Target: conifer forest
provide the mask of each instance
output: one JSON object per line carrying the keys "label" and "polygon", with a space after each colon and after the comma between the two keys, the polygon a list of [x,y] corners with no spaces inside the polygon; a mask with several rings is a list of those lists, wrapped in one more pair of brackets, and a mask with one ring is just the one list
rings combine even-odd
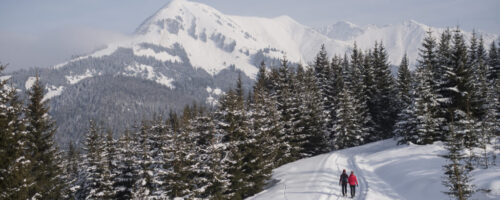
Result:
{"label": "conifer forest", "polygon": [[[268,66],[262,61],[251,91],[243,88],[241,76],[231,89],[221,95],[215,106],[208,106],[202,102],[186,104],[182,112],[171,111],[167,116],[158,114],[144,117],[133,125],[124,124],[126,131],[118,134],[107,127],[102,119],[82,122],[87,124],[85,139],[81,143],[57,144],[54,139],[58,124],[49,114],[49,100],[44,100],[44,83],[37,78],[27,94],[21,94],[4,79],[0,84],[0,199],[176,199],[246,199],[277,183],[272,178],[273,169],[301,159],[388,139],[397,140],[399,145],[426,145],[442,141],[447,153],[441,156],[447,161],[443,166],[442,181],[448,190],[444,192],[454,199],[469,199],[475,191],[470,172],[476,168],[488,168],[495,164],[496,156],[488,147],[500,148],[500,43],[485,44],[481,35],[474,33],[469,39],[458,29],[446,29],[437,39],[430,30],[421,44],[415,70],[410,70],[410,59],[404,55],[396,72],[392,70],[384,43],[376,42],[368,49],[360,49],[355,42],[346,54],[330,57],[324,45],[319,47],[315,58],[308,66],[290,62],[284,56],[278,66]],[[480,155],[471,149],[482,149]],[[2,64],[0,73],[7,66]]]}

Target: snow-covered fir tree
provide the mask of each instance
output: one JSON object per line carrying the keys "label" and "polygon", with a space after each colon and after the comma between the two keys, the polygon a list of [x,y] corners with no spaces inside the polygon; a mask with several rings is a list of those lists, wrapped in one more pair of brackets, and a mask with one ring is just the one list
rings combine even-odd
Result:
{"label": "snow-covered fir tree", "polygon": [[413,80],[412,75],[409,69],[409,63],[407,55],[405,54],[402,59],[401,63],[398,69],[397,82],[398,95],[400,110],[403,110],[407,108],[412,102],[412,98],[411,94],[412,90],[412,86]]}
{"label": "snow-covered fir tree", "polygon": [[285,57],[282,61],[281,65],[278,69],[274,71],[273,84],[273,88],[277,103],[278,110],[281,114],[280,120],[283,125],[284,134],[279,137],[279,141],[283,141],[283,145],[281,147],[286,149],[281,150],[283,153],[276,162],[280,165],[290,162],[296,159],[300,146],[294,144],[294,139],[296,132],[294,128],[294,123],[296,119],[297,107],[297,101],[294,94],[294,75],[293,71],[290,67],[288,62]]}
{"label": "snow-covered fir tree", "polygon": [[372,60],[374,79],[374,92],[373,97],[368,100],[372,102],[370,104],[369,109],[375,123],[374,135],[373,135],[371,140],[378,140],[388,138],[392,136],[392,131],[397,115],[397,107],[393,106],[398,104],[395,98],[397,92],[394,79],[391,74],[390,67],[387,60],[388,56],[383,44],[381,42],[375,44],[372,55],[371,62]]}
{"label": "snow-covered fir tree", "polygon": [[485,168],[487,168],[494,163],[495,154],[488,149],[488,145],[491,145],[495,137],[499,135],[500,129],[500,122],[498,118],[499,114],[497,108],[500,103],[497,94],[495,94],[495,87],[491,86],[493,87],[489,87],[487,92],[486,101],[487,103],[483,105],[486,112],[484,117],[482,120],[478,121],[476,127],[478,127],[479,136],[479,146],[483,151],[481,158],[481,162],[479,164]]}
{"label": "snow-covered fir tree", "polygon": [[333,69],[328,61],[327,52],[324,45],[322,45],[315,59],[313,68],[314,68],[315,79],[316,81],[317,87],[321,95],[321,102],[323,114],[323,120],[326,128],[325,130],[326,134],[330,135],[332,131],[331,129],[333,126],[333,117],[335,114],[334,109],[336,92],[334,82],[336,77],[334,75]]}
{"label": "snow-covered fir tree", "polygon": [[115,195],[115,191],[113,187],[114,183],[113,181],[115,176],[116,176],[115,172],[116,164],[115,160],[116,152],[116,143],[113,138],[113,134],[111,130],[107,130],[105,135],[103,135],[101,141],[100,139],[102,149],[100,158],[102,159],[100,164],[100,168],[102,169],[100,181],[101,186],[100,190],[101,194],[99,195],[101,199],[114,199]]}
{"label": "snow-covered fir tree", "polygon": [[44,101],[44,85],[40,82],[38,74],[36,75],[34,83],[28,92],[28,104],[25,112],[27,123],[26,127],[28,142],[27,156],[28,156],[32,165],[30,174],[33,178],[34,183],[29,190],[29,196],[36,199],[58,199],[62,198],[62,190],[66,187],[63,181],[63,175],[61,169],[61,159],[57,148],[54,143],[54,136],[56,129],[55,121],[53,121],[48,113],[49,109],[47,101]]}
{"label": "snow-covered fir tree", "polygon": [[[1,80],[0,83],[0,199],[29,199],[30,197],[28,191],[30,187],[34,184],[32,175],[30,177],[32,163],[30,161],[27,152],[28,140],[25,129],[25,121],[22,117],[24,111],[24,107],[18,97],[15,89],[7,87],[7,80]],[[0,75],[4,69],[4,66],[0,64]]]}
{"label": "snow-covered fir tree", "polygon": [[137,146],[135,140],[131,137],[131,133],[127,130],[121,135],[121,138],[117,141],[116,156],[116,164],[115,173],[116,175],[113,180],[114,184],[114,193],[116,199],[131,199],[132,197],[133,186],[137,179],[136,172],[135,157],[134,148]]}
{"label": "snow-covered fir tree", "polygon": [[251,182],[255,182],[254,193],[262,189],[266,182],[271,176],[272,169],[276,167],[275,161],[286,147],[282,147],[283,142],[278,140],[284,133],[280,120],[280,114],[277,108],[277,103],[266,87],[266,83],[268,79],[267,75],[266,66],[262,63],[259,69],[256,82],[253,89],[253,101],[250,105],[250,112],[249,117],[251,121],[251,134],[255,141],[254,147],[257,154],[256,165],[259,169]]}
{"label": "snow-covered fir tree", "polygon": [[447,138],[445,144],[445,148],[448,152],[443,157],[447,159],[447,163],[443,167],[445,174],[443,178],[443,184],[447,187],[448,191],[443,192],[448,195],[452,198],[463,200],[469,199],[474,191],[473,186],[471,183],[471,179],[470,172],[465,165],[465,161],[466,157],[463,153],[464,149],[464,138],[456,133],[456,128],[457,129],[453,123],[453,118],[452,123],[448,125],[449,131],[447,134]]}
{"label": "snow-covered fir tree", "polygon": [[488,79],[492,82],[499,79],[500,69],[500,48],[498,48],[495,42],[496,41],[493,41],[490,46],[488,53],[488,58],[487,62],[489,70]]}
{"label": "snow-covered fir tree", "polygon": [[[193,166],[194,162],[193,158],[194,154],[194,139],[190,133],[183,126],[187,121],[182,122],[183,120],[179,119],[175,114],[171,114],[169,121],[171,127],[170,129],[172,136],[172,144],[170,149],[166,153],[169,158],[168,165],[171,168],[167,170],[167,189],[168,195],[172,198],[178,197],[187,198],[191,198],[195,194],[191,192],[193,189],[193,180],[190,178],[193,176],[194,172]],[[184,120],[188,120],[186,114],[189,115],[191,111],[189,107],[184,108]]]}
{"label": "snow-covered fir tree", "polygon": [[94,120],[90,120],[87,134],[83,149],[86,153],[83,155],[83,159],[82,168],[83,178],[81,190],[78,195],[79,199],[93,199],[100,198],[101,192],[102,164],[102,148],[100,140],[101,140],[101,129],[98,124]]}
{"label": "snow-covered fir tree", "polygon": [[325,121],[323,121],[325,114],[322,109],[321,93],[316,83],[317,83],[314,71],[310,69],[305,70],[300,64],[297,68],[296,81],[297,98],[300,103],[299,103],[296,128],[300,137],[302,147],[301,152],[301,157],[308,157],[327,152],[329,149],[327,138],[328,132],[325,132]]}
{"label": "snow-covered fir tree", "polygon": [[224,192],[227,189],[228,177],[224,177],[223,168],[221,164],[221,157],[220,144],[221,135],[217,133],[215,122],[210,114],[201,109],[200,109],[199,113],[192,119],[189,120],[189,124],[187,130],[195,137],[195,150],[193,159],[195,164],[193,166],[195,175],[193,181],[194,186],[193,190],[195,198],[221,199]]}
{"label": "snow-covered fir tree", "polygon": [[250,124],[248,120],[248,113],[245,104],[241,82],[241,78],[239,78],[237,82],[237,86],[235,90],[230,90],[220,101],[220,107],[217,113],[218,128],[224,136],[223,140],[227,154],[222,162],[227,166],[226,171],[229,175],[230,183],[226,194],[228,198],[235,199],[242,199],[252,195],[252,188],[256,186],[251,180],[255,174],[256,168],[252,165],[257,159],[254,146],[255,144],[255,138],[252,138],[250,130]]}
{"label": "snow-covered fir tree", "polygon": [[406,144],[410,142],[414,142],[418,140],[418,136],[416,131],[417,125],[417,118],[415,115],[415,105],[414,101],[415,97],[414,84],[414,80],[411,73],[408,68],[408,61],[406,55],[402,59],[400,66],[398,70],[398,77],[397,81],[398,91],[398,98],[400,102],[400,109],[397,120],[394,130],[394,136],[399,138],[398,144]]}
{"label": "snow-covered fir tree", "polygon": [[359,123],[361,122],[357,117],[355,108],[353,105],[354,100],[351,93],[347,87],[344,87],[339,100],[336,112],[335,132],[334,143],[334,149],[342,149],[357,146],[363,143],[363,132],[362,125]]}
{"label": "snow-covered fir tree", "polygon": [[[369,87],[365,81],[369,80],[364,76],[373,76],[368,74],[371,68],[365,68],[364,61],[365,61],[363,53],[359,50],[355,42],[354,44],[349,64],[349,74],[350,80],[343,85],[347,85],[352,93],[355,102],[353,104],[356,110],[355,114],[358,115],[357,118],[360,122],[361,127],[363,134],[362,136],[364,141],[369,141],[370,135],[372,135],[374,130],[374,124],[372,116],[368,108],[368,101],[369,97],[367,91]],[[345,83],[348,79],[344,79]]]}
{"label": "snow-covered fir tree", "polygon": [[65,195],[64,199],[77,199],[77,192],[80,188],[81,186],[79,181],[81,181],[80,177],[80,173],[81,167],[79,166],[81,163],[81,157],[80,153],[76,147],[75,146],[73,142],[69,142],[68,149],[66,153],[64,158],[63,171],[65,178],[66,184],[69,186],[66,188]]}
{"label": "snow-covered fir tree", "polygon": [[414,112],[416,128],[416,140],[410,142],[418,144],[430,144],[441,139],[441,135],[439,129],[440,122],[436,115],[439,104],[436,96],[432,89],[432,81],[433,75],[431,69],[420,66],[417,70],[416,75],[415,98],[413,107],[415,110]]}
{"label": "snow-covered fir tree", "polygon": [[472,82],[473,88],[470,101],[471,101],[471,112],[473,113],[473,117],[479,121],[483,119],[486,112],[484,105],[486,100],[487,92],[489,86],[489,82],[487,79],[488,72],[488,68],[486,64],[487,57],[486,52],[483,41],[482,36],[480,36],[478,40],[475,30],[470,40],[470,44],[468,52],[468,64],[471,68],[472,74]]}
{"label": "snow-covered fir tree", "polygon": [[166,198],[165,186],[166,186],[164,179],[165,179],[166,171],[164,168],[165,164],[165,159],[164,157],[165,153],[162,148],[165,144],[165,138],[166,130],[161,117],[156,116],[151,120],[142,122],[140,130],[136,138],[139,142],[140,149],[136,153],[137,160],[136,161],[137,168],[136,169],[137,178],[132,195],[136,198],[149,199]]}

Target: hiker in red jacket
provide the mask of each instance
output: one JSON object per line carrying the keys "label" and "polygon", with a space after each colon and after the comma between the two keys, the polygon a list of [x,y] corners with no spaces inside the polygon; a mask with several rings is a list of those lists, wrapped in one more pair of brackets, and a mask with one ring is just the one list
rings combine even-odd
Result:
{"label": "hiker in red jacket", "polygon": [[351,198],[354,198],[355,194],[355,189],[357,185],[358,187],[358,182],[356,176],[355,176],[353,171],[351,171],[351,173],[349,177],[348,176],[348,181],[350,186],[351,196]]}

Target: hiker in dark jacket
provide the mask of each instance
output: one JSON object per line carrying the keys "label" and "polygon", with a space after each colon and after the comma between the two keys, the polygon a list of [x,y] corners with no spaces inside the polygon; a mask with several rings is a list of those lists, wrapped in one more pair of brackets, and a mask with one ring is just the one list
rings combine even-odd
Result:
{"label": "hiker in dark jacket", "polygon": [[348,180],[350,187],[351,194],[351,198],[354,198],[355,194],[355,190],[357,185],[358,187],[358,182],[356,176],[355,176],[353,171],[351,171],[351,173],[348,179]]}
{"label": "hiker in dark jacket", "polygon": [[340,185],[342,186],[342,195],[346,197],[347,191],[348,175],[347,174],[345,169],[344,168],[343,172],[340,177],[339,184]]}

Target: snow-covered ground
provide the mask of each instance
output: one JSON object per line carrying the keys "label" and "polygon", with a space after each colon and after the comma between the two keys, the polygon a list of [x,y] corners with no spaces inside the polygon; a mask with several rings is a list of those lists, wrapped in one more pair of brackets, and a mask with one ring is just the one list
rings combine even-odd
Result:
{"label": "snow-covered ground", "polygon": [[[438,142],[432,145],[421,146],[417,145],[396,145],[396,141],[390,139],[356,147],[324,154],[290,163],[274,170],[273,179],[280,180],[274,186],[250,198],[254,200],[261,199],[307,200],[348,199],[351,198],[341,197],[341,189],[339,185],[339,176],[344,168],[349,172],[353,170],[358,178],[359,185],[355,199],[373,199],[377,200],[390,199],[412,199],[417,200],[450,199],[442,192],[446,190],[441,181],[443,174],[442,167],[446,160],[438,156],[446,153],[442,143]],[[488,194],[481,192],[477,192],[472,199],[500,199],[500,163],[497,159],[497,165],[486,170],[482,169],[473,170],[473,183],[479,189],[491,190]]]}

